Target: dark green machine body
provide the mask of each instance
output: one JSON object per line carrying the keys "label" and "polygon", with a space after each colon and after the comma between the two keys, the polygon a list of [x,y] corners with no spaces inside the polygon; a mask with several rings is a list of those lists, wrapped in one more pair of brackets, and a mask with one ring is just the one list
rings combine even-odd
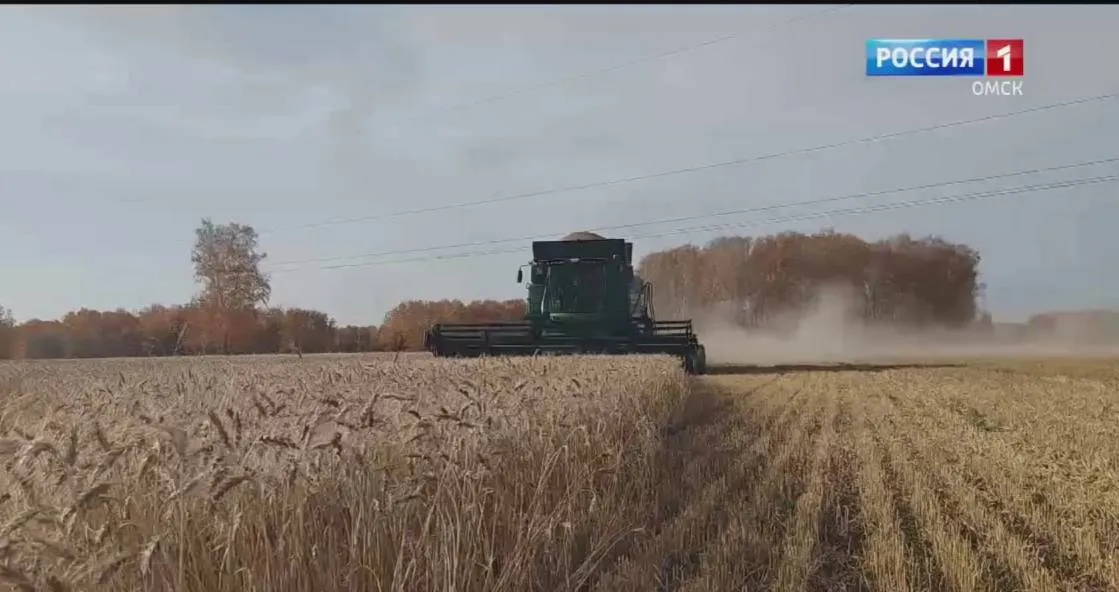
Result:
{"label": "dark green machine body", "polygon": [[425,347],[436,356],[466,357],[553,354],[645,354],[660,353],[679,356],[688,372],[700,374],[706,370],[705,351],[693,331],[691,321],[658,321],[653,318],[650,299],[650,286],[635,275],[632,260],[632,244],[621,239],[538,241],[533,243],[533,261],[518,272],[518,281],[527,283],[527,314],[522,322],[465,324],[436,324],[425,334]]}

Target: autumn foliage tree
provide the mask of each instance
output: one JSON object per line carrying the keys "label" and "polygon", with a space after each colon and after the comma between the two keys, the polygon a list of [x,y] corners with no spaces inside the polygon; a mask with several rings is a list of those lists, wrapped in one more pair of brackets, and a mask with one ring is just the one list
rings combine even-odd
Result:
{"label": "autumn foliage tree", "polygon": [[646,255],[640,263],[639,273],[654,286],[653,304],[659,316],[685,318],[704,311],[721,309],[742,326],[763,327],[780,317],[806,308],[823,289],[842,289],[851,296],[852,314],[868,322],[897,325],[962,327],[971,324],[978,314],[977,299],[983,287],[978,280],[979,254],[967,246],[931,237],[916,240],[905,234],[870,243],[852,235],[826,231],[813,234],[787,232],[768,236],[719,238],[702,247],[688,245]]}
{"label": "autumn foliage tree", "polygon": [[0,308],[0,358],[88,358],[92,357],[193,355],[213,353],[318,353],[334,351],[356,352],[371,351],[376,347],[376,326],[338,326],[327,313],[308,309],[275,307],[265,308],[272,294],[268,276],[259,268],[266,255],[258,250],[258,235],[252,227],[235,223],[218,225],[205,218],[196,232],[191,258],[201,290],[189,303],[181,305],[155,304],[136,311],[100,311],[83,308],[51,321],[34,319],[17,326],[7,310]]}
{"label": "autumn foliage tree", "polygon": [[290,308],[281,312],[280,321],[280,330],[282,338],[281,348],[300,353],[307,351],[317,352],[330,351],[334,344],[335,334],[335,322],[325,313],[318,311],[295,308]]}
{"label": "autumn foliage tree", "polygon": [[[221,332],[205,325],[214,319],[210,312],[194,305],[169,306],[153,305],[137,311],[101,311],[82,309],[67,314],[60,320],[44,321],[35,318],[20,325],[10,321],[0,325],[0,358],[30,359],[200,355],[219,351],[222,345]],[[368,352],[376,349],[376,326],[338,326],[327,314],[319,311],[274,307],[256,312],[249,325],[239,327],[230,342],[230,350],[236,353],[287,353]]]}
{"label": "autumn foliage tree", "polygon": [[7,359],[12,357],[12,349],[15,339],[15,320],[10,310],[0,306],[0,359]]}
{"label": "autumn foliage tree", "polygon": [[1085,344],[1099,344],[1114,343],[1119,333],[1119,311],[1109,310],[1084,310],[1080,311],[1052,312],[1039,313],[1030,317],[1026,324],[1027,335],[1044,337],[1055,340]]}
{"label": "autumn foliage tree", "polygon": [[[425,329],[438,322],[495,322],[523,319],[525,301],[404,301],[387,313],[381,325],[339,326],[327,313],[303,308],[268,307],[272,289],[260,266],[266,255],[258,250],[258,235],[252,227],[233,223],[218,225],[207,219],[198,227],[191,256],[201,291],[188,304],[157,304],[135,311],[78,309],[56,320],[33,319],[17,325],[10,311],[0,307],[0,358],[81,358],[119,356],[164,356],[209,354],[401,351],[422,349]],[[916,239],[904,234],[873,242],[848,234],[826,231],[810,234],[788,232],[765,236],[731,236],[715,239],[704,246],[686,245],[650,254],[641,260],[638,273],[653,284],[653,302],[658,318],[689,318],[708,311],[721,311],[739,325],[762,328],[811,304],[823,289],[843,289],[850,297],[850,313],[868,323],[922,327],[992,326],[991,317],[978,311],[977,300],[984,286],[978,280],[979,255],[971,248],[935,237]],[[1119,313],[1107,311],[1036,314],[1020,331],[1025,337],[1070,335],[1102,342],[1119,337]]]}
{"label": "autumn foliage tree", "polygon": [[256,306],[267,304],[271,294],[269,279],[260,268],[260,264],[268,255],[258,251],[258,235],[253,227],[234,223],[216,225],[208,218],[203,220],[196,232],[196,240],[191,259],[195,269],[195,279],[202,284],[202,290],[196,301],[197,307],[208,315],[206,326],[215,328],[219,332],[222,353],[231,353],[231,334],[239,330],[242,335],[256,324]]}
{"label": "autumn foliage tree", "polygon": [[518,320],[523,318],[526,310],[526,303],[522,300],[509,300],[503,301],[487,300],[464,303],[458,300],[442,300],[440,301],[407,301],[398,305],[387,314],[378,332],[378,349],[389,351],[405,351],[422,349],[424,332],[434,323],[480,323]]}
{"label": "autumn foliage tree", "polygon": [[482,322],[520,319],[525,311],[523,301],[433,302],[405,301],[386,315],[384,327],[351,325],[339,327],[327,313],[303,308],[266,307],[272,293],[268,277],[260,268],[267,255],[259,250],[258,234],[251,226],[234,223],[218,224],[205,218],[197,229],[191,256],[196,280],[202,289],[189,303],[178,305],[155,304],[136,311],[100,311],[84,308],[68,313],[58,320],[32,320],[17,326],[8,311],[0,307],[0,358],[82,358],[120,356],[162,356],[206,354],[364,352],[379,350],[397,351],[421,349],[424,331],[434,322]]}

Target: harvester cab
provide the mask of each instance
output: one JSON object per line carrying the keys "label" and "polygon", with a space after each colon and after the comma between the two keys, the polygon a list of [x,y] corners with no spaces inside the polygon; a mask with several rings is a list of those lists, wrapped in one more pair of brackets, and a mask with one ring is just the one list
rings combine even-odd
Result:
{"label": "harvester cab", "polygon": [[678,356],[689,373],[702,374],[706,369],[705,351],[694,332],[691,321],[656,321],[653,316],[649,285],[634,273],[631,243],[621,239],[607,239],[591,233],[576,233],[558,241],[537,241],[532,244],[533,260],[517,270],[517,281],[527,285],[526,315],[522,322],[473,324],[435,324],[425,335],[425,346],[436,356],[474,357],[483,355],[590,354],[642,354],[662,353]]}

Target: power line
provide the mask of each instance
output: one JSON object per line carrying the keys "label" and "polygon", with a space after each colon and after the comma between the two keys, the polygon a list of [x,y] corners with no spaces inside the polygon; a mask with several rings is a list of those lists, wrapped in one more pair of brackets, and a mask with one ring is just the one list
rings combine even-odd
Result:
{"label": "power line", "polygon": [[372,215],[333,219],[266,231],[260,231],[262,235],[281,231],[329,226],[378,220],[529,199],[562,193],[612,186],[769,160],[791,156],[809,154],[849,146],[865,144],[998,120],[1112,99],[1119,97],[1119,92],[1063,101],[1026,109],[876,135],[779,152],[621,178],[551,189],[501,196],[480,200],[426,207]]}
{"label": "power line", "polygon": [[[816,205],[915,191],[1043,173],[1119,162],[1119,156],[1103,159],[976,177],[835,196],[802,201],[773,204],[708,213],[683,216],[631,223],[596,227],[588,230],[596,232],[644,227],[702,219],[768,211],[787,208]],[[269,264],[275,266],[300,265],[310,263],[323,263],[341,260],[383,257],[509,243],[522,243],[539,239],[539,235],[533,235],[426,247],[422,247],[298,260],[280,261]]]}
{"label": "power line", "polygon": [[[745,34],[766,32],[794,24],[819,16],[852,8],[855,4],[840,4],[786,18],[767,22],[749,30],[722,36],[660,52],[651,54],[606,66],[569,75],[548,81],[522,87],[506,92],[480,97],[457,104],[435,108],[435,112],[444,111],[449,112],[495,102],[538,91],[608,74],[639,65],[677,56],[732,40],[742,38]],[[400,119],[400,123],[424,120],[439,113],[428,113]],[[307,226],[296,226],[270,230],[262,230],[257,234],[263,234],[303,228]],[[118,203],[136,203],[148,200],[142,198],[118,200]]]}
{"label": "power line", "polygon": [[1119,181],[1119,174],[1108,175],[999,189],[956,195],[871,205],[844,209],[808,213],[763,221],[697,226],[652,234],[637,235],[633,238],[643,238],[660,237],[724,229],[749,227],[794,221],[804,221],[842,215],[858,215],[877,212],[982,200],[991,198],[1105,183]]}
{"label": "power line", "polygon": [[[1108,175],[1000,189],[909,201],[824,211],[784,217],[730,224],[701,226],[637,235],[632,238],[653,238],[720,229],[738,228],[803,221],[838,216],[858,215],[884,211],[974,201],[999,197],[1115,182],[1119,181],[1119,174]],[[366,267],[382,265],[489,256],[522,252],[522,247],[408,258],[312,267],[269,270],[271,274],[308,270],[327,270]]]}

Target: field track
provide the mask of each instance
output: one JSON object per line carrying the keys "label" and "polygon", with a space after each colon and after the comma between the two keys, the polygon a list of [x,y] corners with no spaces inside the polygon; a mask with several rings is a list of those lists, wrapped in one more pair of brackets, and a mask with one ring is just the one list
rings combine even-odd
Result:
{"label": "field track", "polygon": [[1119,372],[1113,364],[1067,362],[1038,364],[879,366],[790,366],[774,368],[716,368],[713,376],[700,378],[671,446],[679,476],[667,490],[670,509],[644,555],[603,580],[601,590],[916,590],[965,592],[988,590],[1115,590],[1119,581],[1116,458],[1116,401]]}

